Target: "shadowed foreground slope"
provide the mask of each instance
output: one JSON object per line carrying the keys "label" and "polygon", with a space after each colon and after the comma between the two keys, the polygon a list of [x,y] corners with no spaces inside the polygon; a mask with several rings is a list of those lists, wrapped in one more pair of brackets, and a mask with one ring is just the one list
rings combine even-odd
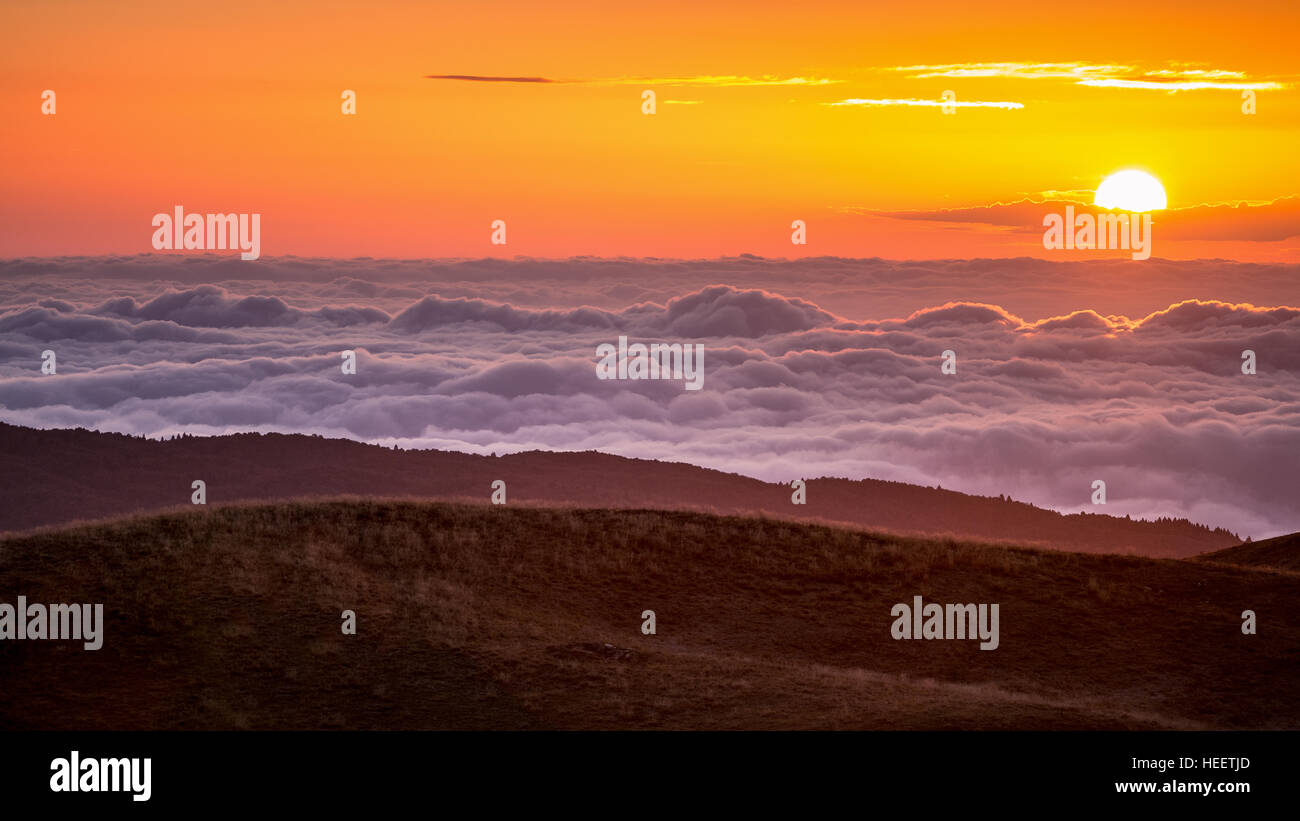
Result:
{"label": "shadowed foreground slope", "polygon": [[[1300,663],[1300,576],[1207,564],[904,539],[794,523],[680,512],[515,508],[395,501],[337,501],[194,509],[0,540],[0,601],[103,602],[107,621],[104,649],[87,653],[78,642],[0,641],[0,728],[1105,728],[1300,727],[1300,705],[1294,697]],[[891,606],[920,594],[929,602],[1000,603],[1001,647],[982,652],[975,641],[897,641],[890,638]],[[1260,614],[1259,636],[1242,636],[1239,613],[1248,607]],[[358,636],[340,634],[340,611],[359,614]],[[641,635],[641,613],[656,611],[659,635]]]}

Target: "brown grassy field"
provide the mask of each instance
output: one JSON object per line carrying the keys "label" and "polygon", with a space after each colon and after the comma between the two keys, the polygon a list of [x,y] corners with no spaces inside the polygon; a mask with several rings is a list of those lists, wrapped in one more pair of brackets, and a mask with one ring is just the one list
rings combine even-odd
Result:
{"label": "brown grassy field", "polygon": [[[662,511],[565,509],[346,499],[181,510],[14,536],[0,542],[0,601],[104,602],[107,621],[104,649],[87,653],[78,642],[0,641],[0,727],[88,729],[439,728],[730,728],[891,729],[1300,728],[1300,574],[1190,561],[1079,554],[893,536],[772,520]],[[974,641],[896,641],[890,637],[890,608],[919,594],[928,601],[1000,603],[1001,648],[982,652]],[[1240,614],[1247,607],[1259,613],[1259,635],[1242,636]],[[358,612],[358,635],[341,635],[340,611]],[[641,635],[641,612],[656,611],[658,635]]]}

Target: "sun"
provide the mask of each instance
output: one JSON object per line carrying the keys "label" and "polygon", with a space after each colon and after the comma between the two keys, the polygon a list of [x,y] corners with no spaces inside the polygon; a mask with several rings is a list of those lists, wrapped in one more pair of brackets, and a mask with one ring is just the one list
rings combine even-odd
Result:
{"label": "sun", "polygon": [[1142,171],[1129,169],[1116,172],[1105,178],[1096,191],[1093,205],[1108,209],[1117,209],[1135,212],[1143,212],[1166,209],[1167,205],[1166,194],[1162,185],[1154,176]]}

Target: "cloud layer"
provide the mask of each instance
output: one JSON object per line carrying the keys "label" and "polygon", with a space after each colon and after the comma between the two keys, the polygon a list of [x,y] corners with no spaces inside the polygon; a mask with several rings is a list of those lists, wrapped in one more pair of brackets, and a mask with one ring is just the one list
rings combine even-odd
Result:
{"label": "cloud layer", "polygon": [[[772,480],[822,476],[875,477],[1012,497],[1068,511],[1087,509],[1093,480],[1107,481],[1107,514],[1182,517],[1260,537],[1300,529],[1294,490],[1300,483],[1300,309],[1202,300],[1180,301],[1140,316],[1072,309],[1026,316],[994,303],[933,299],[954,290],[942,263],[908,270],[915,310],[871,318],[838,311],[819,296],[836,292],[845,260],[785,276],[789,292],[737,284],[702,284],[663,299],[647,298],[657,273],[670,285],[703,275],[690,263],[633,261],[461,262],[478,280],[435,284],[399,263],[271,261],[282,279],[185,283],[187,263],[207,277],[221,261],[100,260],[12,261],[0,269],[0,420],[37,427],[79,426],[152,435],[252,430],[318,433],[407,446],[498,452],[535,448],[600,451],[701,464]],[[621,336],[644,342],[699,342],[705,349],[703,391],[684,391],[680,381],[605,381],[595,378],[595,347]],[[515,266],[530,264],[550,273],[549,305]],[[735,260],[709,265],[770,272],[780,261]],[[40,375],[43,350],[56,351],[58,375]],[[357,351],[357,374],[340,372],[342,350]],[[939,372],[944,350],[957,353],[957,374]],[[1258,357],[1257,375],[1240,372],[1246,348]],[[584,264],[599,267],[600,277],[576,276]],[[1021,261],[1002,262],[1012,283]]]}

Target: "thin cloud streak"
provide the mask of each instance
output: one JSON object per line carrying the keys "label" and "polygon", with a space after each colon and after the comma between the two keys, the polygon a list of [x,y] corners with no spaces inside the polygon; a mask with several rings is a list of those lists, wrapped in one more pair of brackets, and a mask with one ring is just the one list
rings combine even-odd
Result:
{"label": "thin cloud streak", "polygon": [[1008,110],[1016,110],[1025,108],[1022,103],[1011,101],[953,101],[918,99],[873,99],[852,98],[844,100],[823,104],[831,107],[850,106],[903,106],[926,107],[981,108],[992,108]]}
{"label": "thin cloud streak", "polygon": [[891,67],[892,71],[907,73],[910,79],[971,78],[1066,79],[1082,86],[1177,91],[1212,90],[1278,90],[1290,87],[1289,83],[1272,80],[1251,81],[1243,71],[1182,67],[1191,64],[1173,63],[1174,68],[1144,69],[1129,65],[1105,64],[1090,64],[1076,61],[1051,63],[987,62],[903,66]]}
{"label": "thin cloud streak", "polygon": [[[1287,196],[1264,202],[1204,203],[1160,210],[1154,217],[1161,237],[1178,240],[1275,242],[1300,235],[1300,196]],[[845,208],[846,212],[869,216],[943,223],[963,223],[1007,227],[1026,233],[1041,233],[1043,214],[1059,211],[1069,205],[1086,208],[1097,207],[1089,200],[1073,197],[1044,199],[1027,198],[1009,202],[997,202],[944,209],[902,210],[893,211],[862,208]]]}
{"label": "thin cloud streak", "polygon": [[1091,79],[1080,81],[1078,85],[1094,87],[1158,90],[1170,92],[1205,90],[1278,90],[1288,87],[1284,84],[1272,81],[1262,82],[1243,82],[1183,81],[1115,79]]}
{"label": "thin cloud streak", "polygon": [[954,78],[985,78],[994,77],[1036,79],[1074,79],[1097,76],[1109,76],[1134,70],[1130,66],[1102,64],[1095,65],[1078,62],[1040,63],[998,62],[969,63],[899,66],[889,69],[898,72],[909,73],[911,79]]}
{"label": "thin cloud streak", "polygon": [[484,75],[426,75],[426,79],[463,81],[478,82],[523,83],[537,83],[546,84],[560,82],[552,79],[541,77],[488,76]]}
{"label": "thin cloud streak", "polygon": [[608,86],[635,85],[689,87],[801,86],[818,86],[836,84],[844,81],[825,78],[805,77],[779,77],[772,75],[753,77],[738,75],[704,75],[684,77],[629,77],[582,79],[557,79],[541,77],[452,74],[425,75],[426,79],[450,81],[553,84]]}

